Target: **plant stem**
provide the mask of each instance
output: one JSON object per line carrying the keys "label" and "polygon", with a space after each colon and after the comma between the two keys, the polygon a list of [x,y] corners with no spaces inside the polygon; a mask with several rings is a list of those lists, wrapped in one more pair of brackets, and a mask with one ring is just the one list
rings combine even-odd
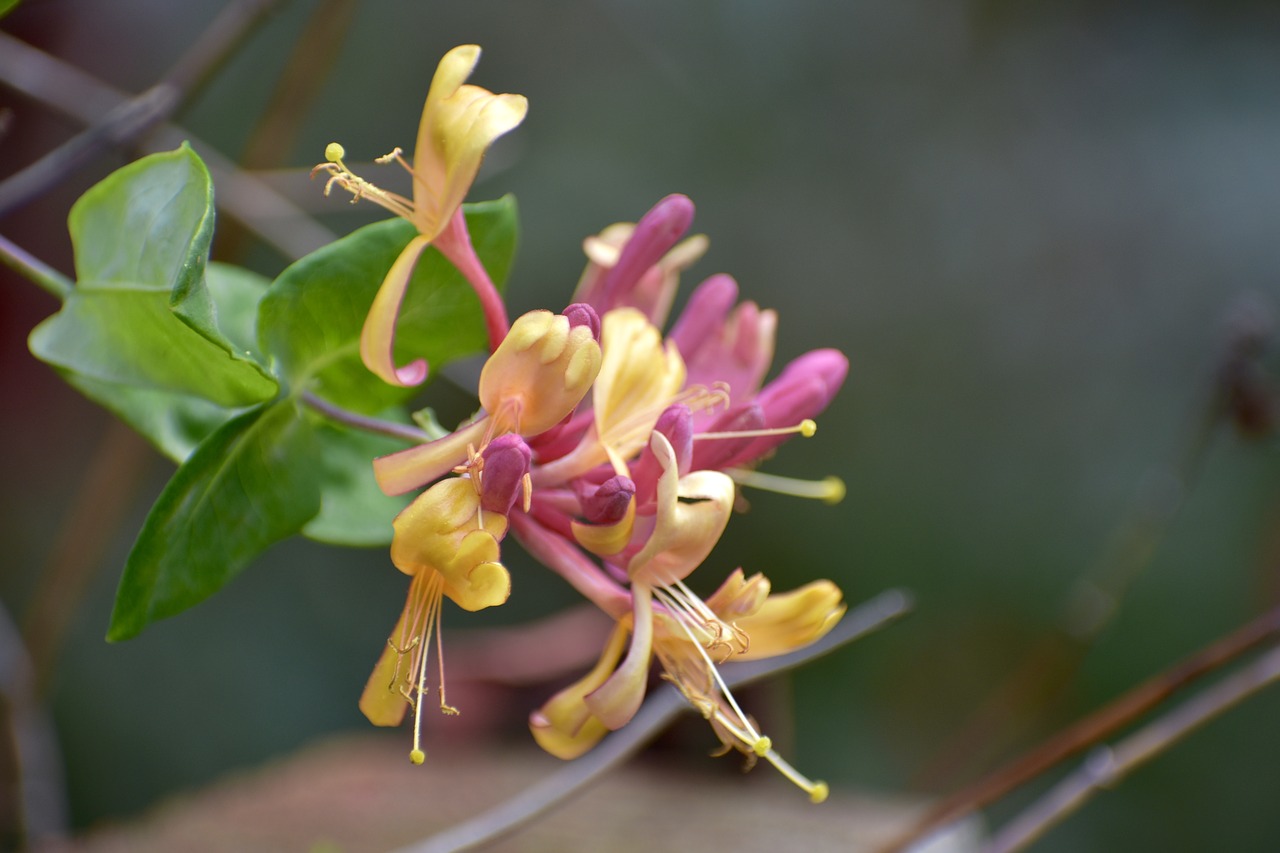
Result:
{"label": "plant stem", "polygon": [[1115,747],[1100,747],[1090,755],[1079,769],[1065,778],[1009,823],[991,840],[986,853],[1011,853],[1024,848],[1078,809],[1102,788],[1111,787],[1133,770],[1165,751],[1199,727],[1280,679],[1280,647],[1274,647],[1260,658],[1119,742]]}
{"label": "plant stem", "polygon": [[905,836],[893,842],[885,851],[903,850],[934,830],[992,803],[1061,762],[1100,742],[1185,687],[1274,637],[1280,632],[1280,607],[1276,607],[1125,693],[1114,701],[1077,722],[974,784],[943,800],[928,811]]}
{"label": "plant stem", "polygon": [[83,131],[0,183],[0,216],[11,212],[52,188],[101,151],[135,141],[169,115],[227,58],[278,0],[238,0],[225,8],[161,81],[135,97],[117,105]]}
{"label": "plant stem", "polygon": [[28,253],[0,234],[0,261],[12,269],[61,301],[65,300],[73,292],[74,285],[72,281],[53,268]]}
{"label": "plant stem", "polygon": [[[140,146],[147,151],[173,150],[185,140],[201,155],[218,189],[217,201],[219,210],[238,220],[289,260],[294,260],[336,239],[335,234],[314,220],[274,189],[237,168],[235,164],[187,131],[170,125],[163,125]],[[0,32],[0,82],[63,114],[85,123],[96,123],[103,118],[104,104],[108,110],[128,101],[127,95],[64,61],[38,50],[6,33]]]}
{"label": "plant stem", "polygon": [[[398,853],[454,853],[491,843],[509,834],[549,810],[566,802],[592,782],[630,757],[689,706],[675,688],[667,685],[652,692],[634,718],[622,729],[606,737],[595,749],[555,773],[496,806],[419,843],[402,848]],[[721,670],[726,682],[732,689],[794,668],[826,654],[854,640],[886,626],[909,612],[912,606],[911,598],[904,590],[888,590],[850,612],[830,634],[808,647],[773,659],[726,665]]]}
{"label": "plant stem", "polygon": [[413,443],[425,443],[431,440],[430,436],[417,428],[358,414],[335,405],[308,391],[304,391],[300,396],[305,405],[333,420],[363,431],[400,439]]}

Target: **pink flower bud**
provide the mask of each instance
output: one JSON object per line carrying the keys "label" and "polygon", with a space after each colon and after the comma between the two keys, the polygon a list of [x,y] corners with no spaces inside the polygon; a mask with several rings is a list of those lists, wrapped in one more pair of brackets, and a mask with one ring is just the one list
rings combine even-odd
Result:
{"label": "pink flower bud", "polygon": [[481,477],[481,506],[484,510],[508,515],[523,493],[523,481],[529,470],[532,454],[528,446],[520,436],[515,434],[506,434],[495,439],[485,448],[481,455],[484,461]]}

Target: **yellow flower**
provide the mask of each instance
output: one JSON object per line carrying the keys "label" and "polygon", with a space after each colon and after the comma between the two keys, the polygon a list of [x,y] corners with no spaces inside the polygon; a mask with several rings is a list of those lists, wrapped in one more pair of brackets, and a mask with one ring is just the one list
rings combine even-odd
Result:
{"label": "yellow flower", "polygon": [[477,394],[486,414],[442,439],[375,459],[374,474],[381,489],[388,494],[400,494],[440,478],[498,436],[512,432],[531,437],[550,428],[575,409],[595,380],[601,364],[601,351],[589,325],[575,325],[564,314],[554,315],[544,309],[521,315],[482,370]]}
{"label": "yellow flower", "polygon": [[400,163],[412,176],[412,199],[383,190],[351,172],[344,162],[345,150],[335,142],[326,147],[326,162],[315,168],[331,175],[325,189],[326,194],[336,185],[352,193],[354,200],[367,199],[412,222],[418,231],[394,263],[376,295],[362,331],[361,354],[366,366],[383,380],[394,385],[417,385],[426,378],[427,364],[421,359],[397,369],[393,353],[395,322],[414,267],[426,246],[433,243],[472,282],[484,308],[492,346],[496,347],[506,329],[506,315],[491,281],[475,256],[459,209],[475,178],[486,151],[495,140],[520,124],[527,112],[527,101],[522,95],[498,94],[465,82],[479,60],[480,47],[467,44],[450,50],[438,64],[423,108],[412,165],[404,159],[398,148],[378,161]]}
{"label": "yellow flower", "polygon": [[[737,568],[713,595],[702,602],[681,583],[657,595],[662,608],[653,614],[652,652],[662,666],[663,674],[708,721],[725,748],[745,753],[752,762],[763,756],[818,803],[827,797],[826,783],[810,781],[776,753],[769,738],[760,733],[754,721],[741,710],[716,668],[724,661],[758,659],[784,654],[815,642],[832,629],[846,611],[839,588],[825,579],[784,594],[770,595],[770,583],[761,573],[748,578]],[[610,728],[595,711],[589,698],[613,677],[634,619],[631,613],[621,618],[596,666],[582,679],[558,693],[530,717],[530,728],[538,744],[549,753],[566,760],[580,756],[594,747]]]}
{"label": "yellow flower", "polygon": [[438,483],[420,496],[395,519],[391,558],[396,567],[413,578],[405,607],[370,678],[360,701],[360,708],[373,725],[398,726],[409,706],[415,709],[414,745],[410,755],[412,762],[421,764],[424,757],[420,744],[422,700],[427,690],[427,667],[431,641],[435,634],[440,708],[446,714],[458,713],[446,703],[440,620],[442,601],[445,595],[465,610],[474,611],[505,603],[510,591],[509,573],[500,562],[499,541],[506,534],[507,518],[498,512],[481,512],[479,493],[471,479],[453,478]]}

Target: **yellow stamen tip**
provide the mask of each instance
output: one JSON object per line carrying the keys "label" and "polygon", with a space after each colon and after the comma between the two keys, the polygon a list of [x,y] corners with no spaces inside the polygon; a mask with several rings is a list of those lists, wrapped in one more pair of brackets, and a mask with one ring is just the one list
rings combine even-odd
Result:
{"label": "yellow stamen tip", "polygon": [[425,760],[425,753],[420,749],[413,749],[410,753],[410,761],[415,765],[422,765]]}
{"label": "yellow stamen tip", "polygon": [[799,431],[802,436],[807,437],[815,436],[817,427],[816,422],[811,419],[804,419],[799,425]]}
{"label": "yellow stamen tip", "polygon": [[832,505],[840,503],[846,496],[846,485],[839,477],[829,476],[822,481],[826,484],[828,490],[822,501],[828,504]]}
{"label": "yellow stamen tip", "polygon": [[759,757],[765,757],[772,748],[772,743],[770,737],[761,735],[752,745],[753,752]]}
{"label": "yellow stamen tip", "polygon": [[829,788],[826,782],[817,781],[809,792],[809,796],[812,803],[816,804],[824,802],[829,797]]}
{"label": "yellow stamen tip", "polygon": [[345,156],[345,150],[343,146],[335,141],[327,145],[325,149],[325,157],[328,162],[339,163]]}

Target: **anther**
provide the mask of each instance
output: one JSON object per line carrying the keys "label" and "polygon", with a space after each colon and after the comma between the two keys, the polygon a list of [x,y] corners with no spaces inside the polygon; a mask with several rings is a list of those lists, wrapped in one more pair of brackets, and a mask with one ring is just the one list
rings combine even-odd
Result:
{"label": "anther", "polygon": [[842,501],[846,494],[846,486],[840,478],[831,475],[817,482],[769,474],[748,469],[732,468],[725,471],[737,484],[797,497],[818,499],[828,504],[834,505]]}
{"label": "anther", "polygon": [[809,792],[809,796],[812,803],[817,804],[824,802],[829,797],[829,786],[824,781],[819,781],[814,783],[812,788]]}
{"label": "anther", "polygon": [[415,765],[422,765],[425,760],[425,752],[416,748],[410,751],[410,761]]}
{"label": "anther", "polygon": [[332,163],[340,164],[345,157],[345,148],[340,144],[336,142],[330,142],[325,149],[325,159]]}
{"label": "anther", "polygon": [[766,757],[772,748],[772,744],[771,739],[767,736],[761,735],[752,745],[752,750],[757,757]]}

